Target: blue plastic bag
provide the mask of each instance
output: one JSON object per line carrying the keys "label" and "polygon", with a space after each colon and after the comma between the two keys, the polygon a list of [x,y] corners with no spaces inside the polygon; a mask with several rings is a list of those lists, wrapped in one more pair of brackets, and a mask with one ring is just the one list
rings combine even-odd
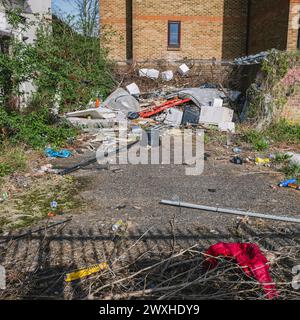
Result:
{"label": "blue plastic bag", "polygon": [[56,151],[51,148],[47,148],[46,150],[45,148],[45,156],[51,158],[67,158],[71,156],[73,154],[70,151],[66,150]]}

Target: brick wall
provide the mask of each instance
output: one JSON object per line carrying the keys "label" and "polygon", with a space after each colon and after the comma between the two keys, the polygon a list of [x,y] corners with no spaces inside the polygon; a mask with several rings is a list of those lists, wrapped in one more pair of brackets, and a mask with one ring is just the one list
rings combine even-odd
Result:
{"label": "brick wall", "polygon": [[[281,116],[287,119],[292,122],[296,123],[300,123],[300,94],[299,89],[296,89],[296,92],[291,94],[286,104],[283,109]],[[300,70],[299,66],[289,70],[286,76],[282,79],[282,83],[284,87],[290,89],[295,87],[299,87],[300,81]],[[293,89],[292,92],[294,91]]]}
{"label": "brick wall", "polygon": [[[214,57],[219,60],[223,59],[228,60],[245,54],[247,25],[247,0],[212,0],[208,1],[190,0],[175,0],[171,1],[149,0],[100,0],[101,24],[112,27],[118,34],[109,44],[111,51],[110,55],[114,60],[125,61],[129,54],[130,40],[128,34],[129,27],[126,28],[126,3],[132,2],[133,12],[133,59],[137,61],[164,59],[171,61],[185,58],[194,59],[210,59]],[[177,50],[167,50],[168,24],[169,20],[181,21],[181,48]],[[123,40],[120,42],[120,34]]]}
{"label": "brick wall", "polygon": [[289,51],[293,51],[297,49],[298,36],[299,28],[299,20],[300,4],[300,0],[290,0],[290,12],[288,28],[288,35],[287,48]]}
{"label": "brick wall", "polygon": [[289,16],[289,0],[252,0],[251,4],[250,15],[249,52],[250,53],[256,53],[273,48],[281,50],[286,50],[287,46],[287,40]]}
{"label": "brick wall", "polygon": [[282,117],[292,122],[292,123],[296,123],[300,124],[300,93],[298,93],[290,97],[289,98],[287,104],[286,104],[282,113]]}
{"label": "brick wall", "polygon": [[[232,59],[245,53],[245,44],[247,7],[244,0],[212,0],[208,1],[188,0],[158,1],[159,0],[134,0],[133,26],[134,52],[133,58],[138,61],[147,60],[163,59],[170,60],[178,60],[185,57],[191,59],[211,59],[213,56],[219,60],[224,59]],[[167,44],[168,26],[168,20],[181,21],[181,48],[178,50],[168,50]]]}
{"label": "brick wall", "polygon": [[[295,50],[297,46],[298,29],[293,28],[292,24],[300,9],[300,0],[252,0],[250,13],[248,17],[248,0],[174,0],[170,1],[152,0],[100,0],[100,7],[102,32],[106,30],[113,35],[108,43],[111,58],[117,61],[125,61],[132,58],[137,62],[162,59],[170,61],[174,61],[186,58],[191,59],[210,59],[214,57],[218,60],[230,60],[239,56],[255,53],[273,48],[284,50]],[[181,49],[171,50],[167,48],[168,27],[168,20],[181,21]]]}
{"label": "brick wall", "polygon": [[117,61],[122,61],[126,60],[126,56],[127,48],[126,43],[127,39],[126,28],[126,16],[127,12],[126,7],[126,0],[100,0],[100,21],[102,38],[101,41],[103,41],[105,46],[109,49],[110,57]]}

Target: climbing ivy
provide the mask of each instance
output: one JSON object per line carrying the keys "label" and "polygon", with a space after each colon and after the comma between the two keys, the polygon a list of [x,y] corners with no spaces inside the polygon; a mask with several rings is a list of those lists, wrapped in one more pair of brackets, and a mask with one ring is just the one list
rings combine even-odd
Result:
{"label": "climbing ivy", "polygon": [[249,103],[247,115],[256,126],[258,130],[268,127],[273,122],[277,120],[277,115],[280,113],[287,102],[288,96],[297,92],[300,88],[298,85],[295,85],[287,87],[281,81],[291,68],[292,68],[299,64],[300,56],[298,52],[286,52],[275,50],[270,50],[266,59],[262,62],[261,73],[260,77],[258,77],[255,83],[251,85],[247,91],[247,96]]}
{"label": "climbing ivy", "polygon": [[[105,96],[110,92],[114,84],[112,73],[112,65],[107,58],[107,52],[100,47],[99,39],[94,37],[86,37],[76,32],[65,22],[53,16],[52,24],[41,18],[37,26],[37,40],[32,44],[27,44],[16,37],[6,40],[9,48],[9,53],[0,53],[0,104],[9,109],[15,109],[14,103],[15,99],[23,94],[20,88],[21,84],[27,81],[32,81],[37,90],[33,98],[33,107],[45,106],[52,107],[58,95],[61,106],[61,111],[80,108],[86,104],[99,93]],[[19,12],[12,11],[7,15],[14,28],[24,30],[32,26],[32,23],[25,23],[20,17]]]}

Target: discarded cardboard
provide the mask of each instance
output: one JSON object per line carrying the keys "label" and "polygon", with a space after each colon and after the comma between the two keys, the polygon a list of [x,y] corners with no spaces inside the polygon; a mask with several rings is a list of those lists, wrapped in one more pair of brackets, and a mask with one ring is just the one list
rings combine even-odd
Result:
{"label": "discarded cardboard", "polygon": [[160,71],[159,71],[155,69],[148,69],[147,73],[146,74],[147,77],[151,79],[158,79],[159,77]]}
{"label": "discarded cardboard", "polygon": [[228,132],[235,133],[235,123],[233,122],[222,122],[218,124],[218,129],[223,132]]}
{"label": "discarded cardboard", "polygon": [[67,113],[66,115],[68,118],[73,117],[82,118],[101,119],[111,119],[115,117],[117,115],[110,110],[105,108],[93,108],[91,109],[83,110]]}
{"label": "discarded cardboard", "polygon": [[232,122],[233,116],[234,111],[231,109],[223,107],[205,107],[205,106],[201,108],[200,118],[199,123],[209,124],[218,125],[222,123],[231,122]]}
{"label": "discarded cardboard", "polygon": [[183,116],[183,112],[174,108],[172,108],[168,110],[166,118],[164,122],[166,124],[173,126],[177,126],[181,125]]}
{"label": "discarded cardboard", "polygon": [[223,100],[219,98],[215,98],[213,101],[213,107],[222,107],[223,105]]}
{"label": "discarded cardboard", "polygon": [[126,88],[130,95],[140,95],[140,90],[136,83],[131,83],[130,85],[126,86]]}
{"label": "discarded cardboard", "polygon": [[172,70],[170,70],[162,72],[161,76],[163,81],[171,81],[173,79],[174,75]]}
{"label": "discarded cardboard", "polygon": [[147,75],[148,69],[144,68],[142,69],[140,69],[139,72],[139,76],[142,77],[147,77]]}
{"label": "discarded cardboard", "polygon": [[178,68],[178,72],[183,76],[186,76],[189,72],[190,71],[189,67],[185,64],[183,64]]}

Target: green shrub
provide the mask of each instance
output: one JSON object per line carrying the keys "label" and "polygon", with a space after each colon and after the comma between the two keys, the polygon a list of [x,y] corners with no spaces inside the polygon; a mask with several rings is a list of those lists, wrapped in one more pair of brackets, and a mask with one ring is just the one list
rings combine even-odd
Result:
{"label": "green shrub", "polygon": [[263,134],[255,130],[248,130],[244,132],[243,139],[246,142],[252,144],[253,148],[258,151],[262,151],[267,149],[269,148],[269,144]]}
{"label": "green shrub", "polygon": [[290,163],[281,170],[286,174],[286,176],[289,178],[300,178],[300,165],[295,163]]}
{"label": "green shrub", "polygon": [[48,145],[55,147],[59,147],[65,144],[67,139],[76,136],[77,130],[72,127],[65,121],[54,122],[47,108],[43,108],[38,111],[34,111],[27,114],[22,114],[14,112],[8,112],[2,107],[0,107],[0,143],[6,140],[12,144],[16,144],[21,142],[35,149],[41,149]]}
{"label": "green shrub", "polygon": [[284,142],[298,144],[300,143],[300,125],[298,124],[291,124],[287,121],[285,119],[281,119],[280,121],[272,125],[267,131],[268,136],[270,136],[274,141],[279,142]]}

